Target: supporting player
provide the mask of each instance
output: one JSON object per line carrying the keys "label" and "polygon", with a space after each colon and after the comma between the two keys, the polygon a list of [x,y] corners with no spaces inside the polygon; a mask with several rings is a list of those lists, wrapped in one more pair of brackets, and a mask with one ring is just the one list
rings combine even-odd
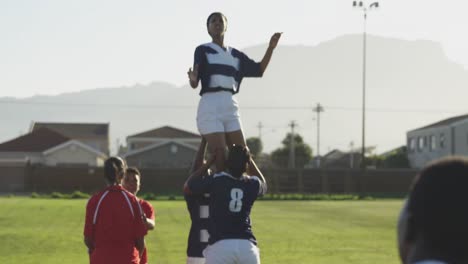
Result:
{"label": "supporting player", "polygon": [[[247,148],[243,146],[233,146],[229,148],[228,159],[226,163],[227,171],[216,174],[211,177],[194,177],[189,180],[187,184],[186,192],[195,194],[210,193],[210,233],[209,246],[205,249],[204,254],[207,264],[256,264],[260,263],[260,255],[255,236],[253,235],[250,218],[251,210],[256,198],[266,193],[267,185],[263,176],[253,163],[249,152]],[[250,175],[257,175],[255,176],[249,176],[244,173],[248,170]]]}

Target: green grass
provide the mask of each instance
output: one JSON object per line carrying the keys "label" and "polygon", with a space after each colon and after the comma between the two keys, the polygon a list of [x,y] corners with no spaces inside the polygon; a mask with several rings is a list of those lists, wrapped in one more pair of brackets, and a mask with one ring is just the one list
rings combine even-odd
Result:
{"label": "green grass", "polygon": [[[274,264],[285,263],[305,264],[358,263],[383,263],[390,264],[399,262],[397,257],[395,231],[397,214],[402,203],[402,200],[377,200],[375,201],[260,201],[255,204],[252,217],[254,232],[259,242],[262,263]],[[88,259],[85,246],[82,241],[83,222],[86,200],[37,199],[13,197],[0,199],[0,263],[87,263]],[[164,264],[185,263],[185,252],[190,220],[183,201],[151,201],[157,212],[156,230],[149,233],[146,239],[150,263]]]}

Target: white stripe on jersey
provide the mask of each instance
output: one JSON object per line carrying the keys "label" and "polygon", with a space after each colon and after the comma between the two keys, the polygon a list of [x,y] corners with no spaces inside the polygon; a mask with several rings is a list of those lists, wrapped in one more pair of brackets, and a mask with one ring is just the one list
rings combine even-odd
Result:
{"label": "white stripe on jersey", "polygon": [[208,230],[204,229],[201,229],[200,232],[200,242],[204,242],[205,243],[209,241],[210,234],[209,236]]}
{"label": "white stripe on jersey", "polygon": [[220,177],[224,176],[229,177],[236,180],[238,180],[240,179],[236,178],[229,174],[225,172],[218,172],[220,173],[216,173],[212,176],[215,177],[213,178]]}
{"label": "white stripe on jersey", "polygon": [[200,218],[204,219],[209,218],[209,206],[207,205],[200,205],[199,210],[199,214]]}
{"label": "white stripe on jersey", "polygon": [[107,190],[101,197],[98,202],[97,207],[96,207],[93,219],[93,224],[96,224],[97,217],[100,205],[102,201],[108,193],[109,191]]}
{"label": "white stripe on jersey", "polygon": [[239,67],[240,63],[238,58],[234,57],[231,55],[229,49],[227,52],[223,50],[216,45],[211,45],[211,47],[216,46],[216,48],[215,49],[219,52],[215,54],[209,53],[206,54],[208,64],[217,64],[231,66],[237,70],[235,71],[239,71]]}
{"label": "white stripe on jersey", "polygon": [[[133,208],[131,205],[130,201],[127,195],[124,191],[121,191],[122,194],[125,198],[127,202],[131,212],[132,216],[135,217],[134,213]],[[141,208],[140,209],[141,211]]]}
{"label": "white stripe on jersey", "polygon": [[232,88],[235,93],[237,91],[237,87],[238,85],[234,77],[216,74],[214,74],[210,76],[209,84],[208,86],[213,88],[218,87],[220,87],[230,89]]}

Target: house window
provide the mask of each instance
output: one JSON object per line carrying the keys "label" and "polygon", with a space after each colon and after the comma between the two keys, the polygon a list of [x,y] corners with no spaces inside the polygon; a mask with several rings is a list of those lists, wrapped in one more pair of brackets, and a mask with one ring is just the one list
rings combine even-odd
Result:
{"label": "house window", "polygon": [[430,150],[432,151],[437,149],[436,135],[435,137],[435,135],[431,135],[430,138]]}
{"label": "house window", "polygon": [[441,149],[442,147],[442,150],[445,146],[445,136],[442,132],[442,134],[440,134],[440,138],[439,143]]}
{"label": "house window", "polygon": [[408,143],[408,147],[410,151],[410,152],[414,152],[416,149],[416,142],[415,138],[409,138]]}
{"label": "house window", "polygon": [[418,151],[421,152],[424,147],[425,143],[425,138],[423,137],[418,137]]}

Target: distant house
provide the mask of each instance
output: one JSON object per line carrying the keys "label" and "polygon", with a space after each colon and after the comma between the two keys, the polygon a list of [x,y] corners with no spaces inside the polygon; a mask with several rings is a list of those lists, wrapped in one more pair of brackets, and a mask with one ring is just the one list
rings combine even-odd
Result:
{"label": "distant house", "polygon": [[468,155],[468,115],[460,115],[462,116],[451,117],[423,127],[412,130],[407,132],[407,141],[408,159],[412,168],[420,168],[424,166],[429,162],[450,155],[460,155],[464,156]]}
{"label": "distant house", "polygon": [[[329,152],[320,158],[320,167],[325,168],[359,168],[361,161],[361,153],[357,151],[349,152],[344,152],[336,149]],[[316,161],[313,162],[316,164]]]}
{"label": "distant house", "polygon": [[109,155],[109,123],[58,123],[36,122],[32,122],[30,132],[34,131],[41,128],[47,128],[56,132],[71,139],[76,140],[94,149],[107,155]]}
{"label": "distant house", "polygon": [[68,165],[102,166],[107,156],[107,155],[79,141],[70,138],[47,128],[38,128],[31,132],[6,142],[0,144],[0,162],[3,164],[26,163],[35,164],[40,164],[49,166]]}
{"label": "distant house", "polygon": [[122,155],[126,160],[129,166],[136,166],[142,168],[189,168],[201,142],[201,136],[197,134],[168,126],[159,128],[133,135],[127,137],[127,152]]}

